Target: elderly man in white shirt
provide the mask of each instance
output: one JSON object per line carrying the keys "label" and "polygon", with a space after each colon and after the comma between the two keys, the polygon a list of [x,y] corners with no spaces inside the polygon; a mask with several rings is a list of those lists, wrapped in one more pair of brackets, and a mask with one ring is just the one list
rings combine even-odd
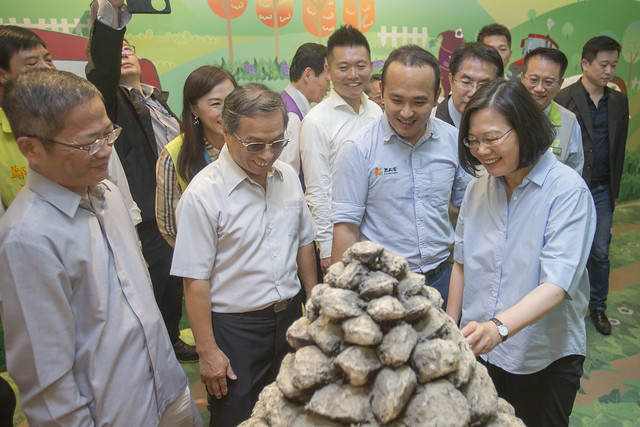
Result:
{"label": "elderly man in white shirt", "polygon": [[305,290],[308,296],[317,280],[313,245],[314,233],[310,216],[298,178],[291,167],[277,159],[286,144],[287,109],[279,95],[260,84],[248,84],[235,90],[226,98],[222,116],[226,144],[217,161],[206,167],[194,178],[181,198],[177,208],[178,230],[171,273],[184,278],[186,306],[200,360],[200,375],[208,391],[212,426],[235,426],[248,418],[262,388],[274,380],[283,357],[290,349],[285,336],[286,330],[302,313]]}

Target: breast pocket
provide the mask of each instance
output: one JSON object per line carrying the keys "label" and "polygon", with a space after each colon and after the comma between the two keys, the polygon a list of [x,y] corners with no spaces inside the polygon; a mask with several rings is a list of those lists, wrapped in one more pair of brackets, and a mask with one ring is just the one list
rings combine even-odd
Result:
{"label": "breast pocket", "polygon": [[300,221],[301,213],[301,209],[306,208],[304,199],[296,199],[294,200],[287,200],[283,201],[284,211],[286,226],[289,235],[294,237],[299,234]]}

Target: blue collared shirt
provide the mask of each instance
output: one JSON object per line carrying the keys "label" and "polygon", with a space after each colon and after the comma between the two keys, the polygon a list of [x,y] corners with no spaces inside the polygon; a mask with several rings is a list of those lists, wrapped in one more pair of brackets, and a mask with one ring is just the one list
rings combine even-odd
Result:
{"label": "blue collared shirt", "polygon": [[4,327],[8,372],[19,386],[22,407],[31,425],[66,425],[70,426],[107,425],[156,425],[167,406],[178,398],[188,385],[187,376],[176,359],[163,319],[155,303],[152,285],[124,200],[114,185],[107,181],[90,186],[86,199],[29,168],[27,183],[0,221],[0,310]]}
{"label": "blue collared shirt", "polygon": [[406,258],[412,271],[425,272],[436,267],[449,256],[449,247],[453,241],[453,229],[448,216],[448,206],[450,199],[454,205],[459,206],[470,177],[459,165],[457,146],[458,130],[437,118],[430,118],[425,134],[414,146],[396,134],[384,116],[365,128],[355,139],[347,141],[338,154],[333,179],[333,223],[351,223],[359,226],[359,240],[369,240],[377,242]]}
{"label": "blue collared shirt", "polygon": [[472,321],[485,322],[513,306],[540,284],[546,282],[559,286],[566,292],[565,299],[541,319],[523,329],[482,357],[490,363],[514,374],[527,374],[537,372],[559,358],[569,355],[586,355],[586,336],[584,319],[589,293],[589,283],[586,265],[594,234],[596,221],[593,200],[584,180],[571,168],[559,162],[548,150],[537,162],[508,200],[504,178],[485,175],[469,183],[460,211],[456,230],[454,255],[456,262],[464,265],[464,289],[462,307],[461,328]]}

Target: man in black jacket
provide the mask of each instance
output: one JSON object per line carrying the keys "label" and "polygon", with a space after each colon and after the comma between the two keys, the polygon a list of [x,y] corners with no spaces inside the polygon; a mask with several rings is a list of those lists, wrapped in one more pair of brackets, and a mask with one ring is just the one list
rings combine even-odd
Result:
{"label": "man in black jacket", "polygon": [[608,336],[611,332],[611,325],[605,313],[609,284],[609,274],[610,270],[609,251],[613,213],[619,192],[623,167],[629,120],[629,109],[627,96],[606,86],[614,74],[621,47],[619,43],[607,36],[599,36],[591,39],[583,46],[581,66],[584,74],[580,80],[560,91],[555,101],[576,114],[582,133],[582,140],[584,151],[584,165],[582,175],[590,189],[594,199],[597,216],[596,231],[587,267],[591,286],[589,307],[591,316],[597,331]]}
{"label": "man in black jacket", "polygon": [[124,39],[125,27],[131,17],[123,0],[95,0],[91,7],[91,15],[95,20],[91,29],[88,51],[87,78],[102,92],[108,115],[112,121],[122,127],[122,132],[115,146],[128,179],[132,195],[141,210],[142,220],[138,227],[144,257],[148,264],[156,300],[165,322],[178,359],[184,362],[197,360],[197,354],[193,346],[189,346],[179,339],[178,325],[182,312],[182,280],[169,274],[173,250],[160,234],[155,220],[155,192],[156,182],[155,169],[158,156],[165,144],[180,134],[180,123],[167,104],[168,93],[141,82],[141,68],[134,47]]}
{"label": "man in black jacket", "polygon": [[480,42],[468,42],[462,44],[455,49],[450,59],[449,76],[451,91],[450,95],[437,106],[435,116],[440,119],[458,128],[461,117],[468,102],[482,84],[499,77],[503,75],[502,61],[498,52],[495,48]]}

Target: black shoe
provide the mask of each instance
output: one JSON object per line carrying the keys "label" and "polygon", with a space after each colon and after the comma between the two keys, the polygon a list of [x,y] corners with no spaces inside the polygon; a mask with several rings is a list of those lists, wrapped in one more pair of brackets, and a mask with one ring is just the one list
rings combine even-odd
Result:
{"label": "black shoe", "polygon": [[600,334],[607,335],[611,335],[611,324],[605,313],[604,310],[591,309],[590,316],[595,326],[595,328]]}
{"label": "black shoe", "polygon": [[188,363],[197,362],[199,358],[194,346],[188,345],[183,340],[178,339],[173,345],[174,352],[178,361],[184,363]]}

